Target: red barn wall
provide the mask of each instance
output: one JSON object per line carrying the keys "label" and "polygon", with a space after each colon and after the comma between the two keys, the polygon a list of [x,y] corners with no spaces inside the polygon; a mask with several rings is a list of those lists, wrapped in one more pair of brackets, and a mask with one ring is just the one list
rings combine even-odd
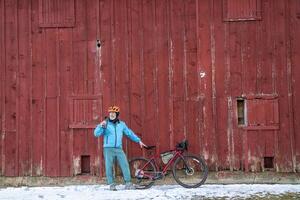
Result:
{"label": "red barn wall", "polygon": [[[106,0],[0,0],[0,174],[4,176],[71,176],[83,173],[83,166],[89,168],[92,175],[103,175],[102,139],[93,138],[93,128],[104,118],[108,106],[115,104],[120,105],[122,118],[146,144],[157,145],[157,153],[174,147],[176,143],[187,137],[190,143],[190,151],[203,156],[212,170],[237,170],[254,171],[275,170],[279,172],[294,172],[300,170],[300,107],[297,103],[300,98],[300,24],[300,2],[296,0],[248,0],[243,2],[235,0]],[[143,153],[137,145],[126,140],[124,148],[129,158]],[[82,164],[82,158],[89,162]],[[240,116],[239,109],[245,112]],[[244,123],[239,124],[241,116]],[[241,108],[238,102],[244,103]]]}

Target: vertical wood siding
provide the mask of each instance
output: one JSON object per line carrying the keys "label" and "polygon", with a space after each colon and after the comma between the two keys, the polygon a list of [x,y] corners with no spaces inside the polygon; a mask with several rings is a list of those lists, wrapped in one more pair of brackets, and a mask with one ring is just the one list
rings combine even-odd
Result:
{"label": "vertical wood siding", "polygon": [[[300,171],[300,107],[297,103],[300,97],[299,83],[300,45],[300,4],[298,0],[249,0],[239,4],[234,0],[70,0],[61,4],[57,1],[43,0],[0,0],[0,174],[4,176],[73,176],[81,173],[82,155],[90,161],[90,174],[103,176],[102,138],[94,138],[93,129],[104,117],[108,106],[116,104],[121,107],[121,117],[146,144],[158,146],[157,153],[172,148],[185,137],[190,141],[190,151],[205,158],[211,170],[234,170],[257,171],[267,170],[264,161],[264,157],[273,158],[275,171]],[[129,140],[125,140],[124,148],[130,158],[142,154],[138,146]],[[238,99],[245,101],[245,125],[238,125]]]}

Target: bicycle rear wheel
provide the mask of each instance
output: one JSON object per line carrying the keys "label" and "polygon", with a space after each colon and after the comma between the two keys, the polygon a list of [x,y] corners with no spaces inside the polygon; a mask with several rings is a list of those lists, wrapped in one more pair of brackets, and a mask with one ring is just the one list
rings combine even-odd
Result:
{"label": "bicycle rear wheel", "polygon": [[208,169],[206,164],[204,160],[203,159],[193,155],[183,155],[183,157],[178,157],[175,161],[172,172],[173,172],[173,176],[177,183],[182,186],[186,188],[196,188],[200,186],[206,181],[208,174]]}
{"label": "bicycle rear wheel", "polygon": [[154,183],[154,178],[156,174],[156,168],[154,164],[147,159],[142,157],[138,157],[140,158],[135,158],[129,161],[130,173],[131,173],[132,181],[136,186],[136,189],[146,189],[151,187]]}

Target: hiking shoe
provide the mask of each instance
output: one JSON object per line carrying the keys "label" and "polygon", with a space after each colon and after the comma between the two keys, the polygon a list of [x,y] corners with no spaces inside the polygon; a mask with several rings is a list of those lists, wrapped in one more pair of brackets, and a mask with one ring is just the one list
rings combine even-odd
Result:
{"label": "hiking shoe", "polygon": [[125,184],[125,190],[134,190],[137,188],[130,182],[129,182]]}
{"label": "hiking shoe", "polygon": [[117,191],[116,186],[116,184],[112,184],[109,186],[109,190],[113,191]]}

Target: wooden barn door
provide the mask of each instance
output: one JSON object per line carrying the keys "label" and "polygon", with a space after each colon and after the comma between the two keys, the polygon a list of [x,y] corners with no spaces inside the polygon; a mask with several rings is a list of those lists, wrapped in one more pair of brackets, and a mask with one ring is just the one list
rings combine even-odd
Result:
{"label": "wooden barn door", "polygon": [[279,127],[279,117],[278,96],[261,96],[259,97],[248,97],[246,103],[246,125],[244,128],[245,131],[244,136],[244,149],[245,163],[244,163],[246,171],[255,171],[274,170],[276,162],[275,157],[276,151],[278,151],[276,145],[278,143],[277,138]]}
{"label": "wooden barn door", "polygon": [[99,39],[99,1],[95,0],[93,1],[76,1],[76,10],[75,12],[76,24],[72,31],[72,41],[73,45],[72,50],[72,65],[70,72],[71,93],[68,97],[69,117],[69,127],[71,131],[70,145],[73,170],[72,168],[73,175],[84,174],[99,175],[102,163],[102,151],[100,147],[100,139],[95,138],[93,134],[94,127],[104,118],[101,116],[102,110],[102,101],[100,87],[100,60],[101,48]]}
{"label": "wooden barn door", "polygon": [[44,160],[45,166],[45,175],[52,176],[69,176],[81,174],[86,174],[97,175],[101,174],[101,164],[102,154],[100,146],[100,139],[96,139],[93,134],[93,130],[101,119],[101,105],[102,103],[100,89],[100,56],[101,50],[98,39],[99,37],[99,0],[80,1],[70,0],[65,1],[53,0],[39,0],[37,9],[38,11],[38,17],[39,29],[42,34],[40,39],[45,41],[45,54],[43,61],[46,66],[45,76],[46,84],[46,119],[45,123],[46,129],[46,140]]}

